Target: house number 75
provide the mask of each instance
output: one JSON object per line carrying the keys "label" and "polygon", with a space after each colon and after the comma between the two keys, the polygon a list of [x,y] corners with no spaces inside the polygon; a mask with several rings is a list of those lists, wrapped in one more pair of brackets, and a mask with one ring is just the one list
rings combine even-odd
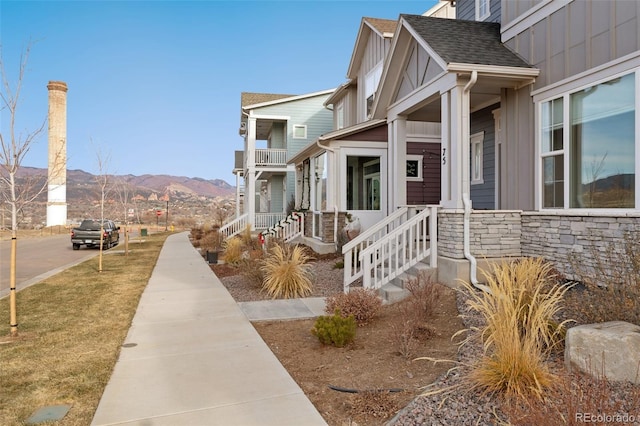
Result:
{"label": "house number 75", "polygon": [[446,165],[446,148],[442,148],[442,164],[445,165]]}

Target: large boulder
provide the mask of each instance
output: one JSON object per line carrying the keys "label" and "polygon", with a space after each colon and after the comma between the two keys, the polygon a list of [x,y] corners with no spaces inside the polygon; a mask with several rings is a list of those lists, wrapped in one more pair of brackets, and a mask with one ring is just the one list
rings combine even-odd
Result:
{"label": "large boulder", "polygon": [[640,326],[621,321],[608,322],[576,326],[567,330],[565,348],[565,363],[568,371],[577,370],[599,378],[603,376],[612,381],[629,381],[640,385]]}

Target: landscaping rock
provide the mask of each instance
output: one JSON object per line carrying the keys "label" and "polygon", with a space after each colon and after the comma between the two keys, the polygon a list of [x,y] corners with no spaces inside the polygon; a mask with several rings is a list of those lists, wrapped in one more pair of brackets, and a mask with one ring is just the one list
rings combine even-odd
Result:
{"label": "landscaping rock", "polygon": [[567,332],[565,346],[565,365],[570,372],[575,369],[593,376],[599,377],[603,376],[612,381],[629,381],[640,385],[640,326],[621,321],[613,321],[602,323],[582,325],[570,328]]}

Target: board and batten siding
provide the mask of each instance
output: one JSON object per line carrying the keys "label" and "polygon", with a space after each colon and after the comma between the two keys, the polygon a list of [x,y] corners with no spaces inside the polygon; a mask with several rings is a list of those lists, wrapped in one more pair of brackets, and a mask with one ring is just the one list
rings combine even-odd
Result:
{"label": "board and batten siding", "polygon": [[475,134],[479,132],[484,132],[483,147],[483,183],[479,184],[471,184],[470,189],[470,195],[474,209],[495,209],[495,123],[492,111],[500,106],[496,104],[473,113],[471,116],[471,135]]}
{"label": "board and batten siding", "polygon": [[366,108],[365,83],[367,74],[379,64],[383,62],[390,47],[390,41],[378,35],[378,34],[370,30],[370,34],[358,72],[357,101],[357,124],[363,121],[366,114]]}
{"label": "board and batten siding", "polygon": [[[522,31],[505,41],[506,45],[540,70],[540,74],[537,78],[533,90],[537,90],[640,50],[640,1],[611,0],[609,1],[574,1],[548,15],[543,13],[543,17],[536,22],[527,22]],[[510,2],[502,2],[505,7],[512,7]],[[521,15],[527,11],[518,9]],[[551,7],[552,3],[544,6]],[[534,20],[531,15],[528,19]]]}

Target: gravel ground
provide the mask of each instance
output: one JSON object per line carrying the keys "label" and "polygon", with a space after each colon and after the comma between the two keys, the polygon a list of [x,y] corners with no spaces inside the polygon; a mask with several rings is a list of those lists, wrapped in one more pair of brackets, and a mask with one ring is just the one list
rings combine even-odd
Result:
{"label": "gravel ground", "polygon": [[[420,396],[415,399],[389,422],[388,426],[461,425],[499,425],[510,424],[507,416],[502,410],[499,400],[476,392],[467,391],[462,387],[465,374],[464,367],[451,370],[429,386],[429,390],[440,390],[452,388],[453,390],[429,396]],[[340,257],[322,257],[312,263],[314,286],[312,297],[325,297],[343,291],[343,269],[334,268]],[[608,396],[611,400],[611,406],[622,407],[620,412],[635,415],[635,425],[640,425],[640,387],[628,384],[614,383],[609,385]],[[236,301],[240,302],[271,299],[266,293],[262,292],[259,286],[247,286],[247,279],[241,275],[224,276],[225,265],[215,265],[214,270],[218,269],[220,279]],[[457,361],[459,365],[469,364],[483,354],[481,344],[477,342],[463,345],[459,351]],[[466,304],[467,297],[459,292],[457,299],[458,310],[463,316],[464,323],[467,328],[481,324],[482,320],[476,313],[470,312]],[[559,374],[565,374],[561,352],[550,362],[552,370]],[[546,424],[565,424],[559,419],[554,419]]]}
{"label": "gravel ground", "polygon": [[[449,393],[444,392],[434,395],[418,397],[402,410],[389,422],[387,426],[466,425],[535,425],[539,424],[554,425],[575,424],[584,423],[575,419],[563,420],[552,406],[547,414],[542,409],[537,416],[519,422],[509,418],[504,412],[499,399],[463,389],[463,383],[465,368],[458,368],[444,375],[431,385],[428,390],[446,389],[453,388]],[[551,354],[548,365],[554,374],[572,383],[561,385],[560,392],[570,392],[568,386],[579,396],[557,398],[556,408],[566,412],[565,403],[571,402],[576,413],[584,413],[632,416],[632,422],[594,422],[599,425],[622,424],[640,425],[640,386],[635,386],[629,382],[598,382],[581,375],[568,375],[564,367],[564,355],[562,351]],[[457,299],[458,310],[461,314],[466,328],[482,325],[483,320],[477,313],[470,311],[466,303],[467,297],[459,292]],[[461,365],[468,365],[483,354],[482,347],[478,339],[473,342],[461,346],[457,360]],[[571,312],[564,312],[563,317],[571,317]],[[529,411],[525,410],[519,414],[529,415]]]}
{"label": "gravel ground", "polygon": [[[308,297],[326,297],[343,291],[343,269],[335,268],[336,262],[341,261],[341,257],[327,256],[311,262],[311,268],[313,276],[313,293]],[[258,285],[248,286],[246,278],[242,274],[238,275],[233,275],[220,278],[223,284],[237,302],[243,302],[272,299]],[[220,268],[225,267],[219,264]]]}

